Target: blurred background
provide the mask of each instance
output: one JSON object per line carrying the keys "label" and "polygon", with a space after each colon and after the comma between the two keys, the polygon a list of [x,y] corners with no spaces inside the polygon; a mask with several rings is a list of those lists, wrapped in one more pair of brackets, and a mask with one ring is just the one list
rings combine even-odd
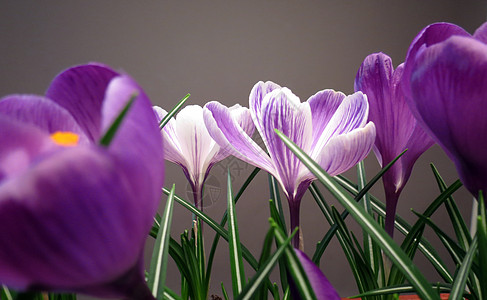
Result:
{"label": "blurred background", "polygon": [[[187,93],[192,93],[188,103],[202,105],[211,100],[217,100],[228,106],[238,103],[248,107],[248,94],[258,80],[271,80],[290,89],[304,101],[317,91],[330,87],[348,94],[353,92],[353,83],[358,67],[368,54],[381,51],[392,57],[395,66],[403,62],[410,42],[422,28],[433,22],[446,21],[460,25],[471,33],[487,19],[486,1],[377,1],[339,0],[321,1],[127,1],[114,0],[96,1],[2,1],[0,9],[0,96],[15,93],[43,94],[53,77],[62,70],[73,65],[97,61],[128,72],[142,85],[154,104],[169,110]],[[449,184],[458,179],[454,167],[438,146],[434,146],[418,160],[398,205],[398,213],[410,222],[416,219],[410,210],[422,212],[438,193],[429,163],[434,163]],[[237,214],[242,242],[257,256],[268,227],[268,206],[267,175],[261,172],[246,191],[237,206]],[[210,179],[212,193],[205,196],[205,212],[218,221],[226,207],[225,184],[227,167],[231,172],[234,190],[238,190],[253,168],[236,159],[227,159],[212,168]],[[352,274],[338,243],[335,239],[325,252],[320,267],[342,296],[351,296],[357,291]],[[310,256],[329,227],[308,193],[302,201],[301,215],[305,250]],[[211,293],[221,295],[220,282],[231,290],[228,248],[225,242],[220,242],[213,273]],[[166,187],[176,183],[176,193],[190,200],[186,179],[178,166],[166,163]],[[180,232],[191,227],[191,214],[176,204],[171,236],[178,240]],[[456,198],[465,215],[469,217],[472,197],[463,189],[456,193]],[[175,265],[171,264],[168,279],[168,286],[179,293],[180,278]],[[439,280],[432,269],[419,254],[415,261],[432,281]],[[365,160],[369,179],[380,169],[373,153]],[[434,217],[446,231],[451,231],[447,224],[441,224],[446,212],[441,211]],[[213,234],[209,227],[205,231],[207,248],[211,245]],[[383,200],[382,183],[373,188],[373,193]],[[145,258],[150,258],[152,244],[148,241]],[[355,179],[355,170],[350,170],[346,175]],[[439,244],[430,230],[425,234]],[[349,220],[358,235],[360,230]],[[247,269],[247,277],[252,276],[251,270]],[[396,239],[400,242],[401,236],[397,232]]]}

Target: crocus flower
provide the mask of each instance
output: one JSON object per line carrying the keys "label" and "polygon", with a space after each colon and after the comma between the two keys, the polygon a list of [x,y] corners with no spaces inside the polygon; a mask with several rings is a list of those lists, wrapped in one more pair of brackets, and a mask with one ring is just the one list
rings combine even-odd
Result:
{"label": "crocus flower", "polygon": [[[301,264],[307,276],[312,288],[315,295],[318,300],[339,300],[341,299],[336,291],[327,278],[319,268],[307,257],[305,253],[297,249],[294,249],[297,257]],[[291,290],[293,295],[293,299],[301,299],[301,298],[298,292],[291,281]]]}
{"label": "crocus flower", "polygon": [[408,97],[409,104],[418,121],[454,162],[461,180],[468,190],[476,197],[480,190],[487,191],[487,158],[485,151],[487,144],[487,120],[485,116],[487,105],[487,23],[483,24],[472,36],[456,25],[445,23],[437,23],[424,28],[410,46],[405,63],[405,79],[403,88]]}
{"label": "crocus flower", "polygon": [[391,58],[383,53],[377,53],[367,56],[358,71],[355,81],[355,90],[366,94],[370,105],[369,120],[376,125],[376,136],[374,151],[379,162],[382,167],[388,164],[407,148],[407,152],[382,176],[386,199],[386,212],[385,229],[392,237],[394,228],[394,218],[398,199],[405,185],[409,178],[414,164],[421,154],[429,148],[434,143],[417,122],[407,105],[401,85],[404,65],[400,65],[394,70]]}
{"label": "crocus flower", "polygon": [[[103,65],[91,64],[69,68],[54,79],[45,96],[27,95],[13,95],[2,98],[0,105],[0,283],[16,289],[81,292],[98,296],[137,299],[153,299],[144,281],[143,264],[143,247],[159,202],[163,176],[163,158],[162,141],[150,102],[145,94],[129,76],[118,73]],[[99,141],[129,100],[134,97],[134,101],[108,146],[100,146]]]}
{"label": "crocus flower", "polygon": [[[162,129],[165,145],[164,149],[165,155],[165,159],[180,165],[192,188],[193,192],[195,206],[202,211],[203,205],[203,185],[213,165],[229,156],[229,154],[217,144],[209,134],[204,123],[203,116],[203,107],[196,105],[185,106],[177,115],[176,118],[172,118]],[[252,135],[254,128],[249,112],[238,104],[230,108],[231,115],[244,130],[247,134]],[[154,111],[159,122],[167,113],[164,109],[154,106]]]}
{"label": "crocus flower", "polygon": [[[277,136],[274,129],[280,130],[315,160],[331,175],[337,175],[347,170],[366,157],[372,147],[375,137],[375,127],[373,123],[366,124],[368,113],[368,104],[365,94],[358,92],[349,96],[330,90],[323,90],[310,97],[307,102],[301,103],[298,97],[289,90],[271,82],[259,82],[253,88],[249,97],[251,117],[264,142],[269,154],[259,147],[232,117],[229,109],[218,102],[211,102],[206,105],[204,111],[205,122],[210,134],[220,146],[233,155],[253,165],[266,170],[280,182],[289,203],[292,230],[299,225],[299,209],[301,198],[315,177],[285,145]],[[299,248],[299,238],[297,234],[292,244]]]}

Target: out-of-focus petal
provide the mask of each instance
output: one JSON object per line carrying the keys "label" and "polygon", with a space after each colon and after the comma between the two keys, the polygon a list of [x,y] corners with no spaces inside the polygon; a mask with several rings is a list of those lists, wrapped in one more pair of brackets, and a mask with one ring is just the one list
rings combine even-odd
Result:
{"label": "out-of-focus petal", "polygon": [[209,133],[214,140],[219,144],[222,149],[242,160],[250,164],[264,169],[275,175],[275,170],[270,158],[251,138],[241,127],[236,120],[232,118],[229,108],[215,101],[213,101],[206,104],[204,108],[204,120]]}
{"label": "out-of-focus petal", "polygon": [[361,92],[357,92],[351,95],[346,96],[328,123],[325,129],[316,143],[311,156],[316,157],[329,142],[331,138],[347,133],[357,128],[363,127],[366,123],[369,109],[366,95]]}
{"label": "out-of-focus petal", "polygon": [[376,132],[374,124],[370,122],[363,128],[357,128],[346,134],[339,135],[331,138],[329,142],[315,158],[318,164],[327,172],[332,176],[342,173],[355,165],[366,157],[374,144]]}
{"label": "out-of-focus petal", "polygon": [[301,103],[298,97],[293,94],[290,90],[286,88],[277,89],[266,95],[261,106],[262,111],[261,115],[262,119],[263,137],[272,160],[279,175],[278,180],[280,180],[289,198],[293,198],[297,187],[296,181],[300,182],[298,176],[305,167],[297,157],[284,143],[276,134],[275,129],[277,129],[287,136],[306,152],[309,152],[312,144],[312,120],[310,107],[308,102]]}
{"label": "out-of-focus petal", "polygon": [[4,115],[0,113],[0,183],[10,177],[14,177],[28,169],[29,165],[35,161],[37,156],[55,147],[48,135],[35,127],[21,122]]}
{"label": "out-of-focus petal", "polygon": [[319,268],[307,257],[305,253],[297,249],[294,249],[297,256],[307,276],[313,290],[318,300],[341,300],[337,292]]}
{"label": "out-of-focus petal", "polygon": [[485,190],[487,179],[487,161],[485,157],[487,122],[484,111],[487,92],[487,45],[472,38],[453,36],[441,43],[430,47],[416,58],[416,68],[412,74],[411,79],[412,102],[418,114],[420,120],[428,131],[455,163],[460,174],[462,181],[475,196],[479,189]]}
{"label": "out-of-focus petal", "polygon": [[129,100],[136,92],[137,96],[122,122],[109,146],[109,150],[111,154],[115,155],[123,162],[123,166],[130,169],[132,174],[141,174],[136,179],[134,176],[134,185],[138,184],[148,190],[145,194],[151,203],[144,203],[153,208],[152,213],[155,213],[158,203],[161,188],[163,184],[164,163],[162,138],[160,132],[150,101],[144,92],[129,76],[124,75],[114,78],[107,87],[106,95],[102,109],[102,132],[104,133]]}
{"label": "out-of-focus petal", "polygon": [[69,113],[63,108],[51,100],[41,96],[33,95],[10,95],[0,100],[0,113],[11,117],[21,122],[34,125],[38,128],[46,132],[51,134],[57,131],[72,132],[79,136],[79,144],[86,144],[90,142],[84,132]]}
{"label": "out-of-focus petal", "polygon": [[[176,121],[174,117],[169,120],[161,131],[163,136],[164,148],[164,155],[165,159],[177,164],[181,165],[185,165],[186,162],[184,157],[181,155],[182,151],[181,148],[176,131]],[[157,122],[159,123],[167,114],[165,110],[157,106],[154,106],[153,109],[156,115]]]}
{"label": "out-of-focus petal", "polygon": [[[145,203],[140,193],[145,194],[143,190],[133,190],[130,183],[132,176],[120,170],[119,165],[120,161],[102,149],[87,146],[68,149],[59,152],[33,165],[30,170],[12,180],[2,182],[0,193],[0,226],[2,230],[0,237],[0,276],[2,283],[15,288],[35,288],[53,290],[72,290],[106,296],[119,297],[128,297],[110,288],[110,283],[126,277],[128,269],[143,283],[143,269],[136,265],[141,256],[151,217],[146,217],[153,212],[151,207]],[[97,288],[91,290],[91,285]]]}
{"label": "out-of-focus petal", "polygon": [[474,38],[484,43],[485,44],[487,44],[487,22],[485,22],[477,29],[473,35]]}
{"label": "out-of-focus petal", "polygon": [[96,141],[100,138],[101,110],[102,104],[107,86],[113,78],[119,74],[104,65],[98,64],[88,64],[70,68],[56,76],[52,82],[46,93],[47,98],[51,99],[69,112],[91,140]]}

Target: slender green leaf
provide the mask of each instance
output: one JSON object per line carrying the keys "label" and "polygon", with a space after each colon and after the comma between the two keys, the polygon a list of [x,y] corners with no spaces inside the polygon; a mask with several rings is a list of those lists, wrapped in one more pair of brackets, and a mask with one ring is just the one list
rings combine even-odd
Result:
{"label": "slender green leaf", "polygon": [[188,99],[190,96],[189,92],[185,97],[182,98],[172,110],[168,112],[164,118],[160,121],[159,126],[161,130],[169,121],[179,110],[184,104]]}
{"label": "slender green leaf", "polygon": [[439,298],[417,267],[413,263],[411,260],[383,229],[379,227],[375,221],[363,208],[356,204],[354,200],[350,198],[340,186],[314,161],[286,136],[277,130],[275,130],[280,138],[283,140],[286,145],[309,169],[327,188],[335,197],[349,212],[354,219],[358,222],[361,227],[367,231],[394,263],[403,273],[407,277],[409,281],[416,289],[418,294],[422,297],[428,299],[437,299]]}
{"label": "slender green leaf", "polygon": [[[263,264],[238,296],[237,299],[241,300],[246,299],[256,299],[254,295],[255,295],[260,285],[262,285],[269,274],[272,270],[276,263],[290,243],[292,237],[296,234],[297,230],[294,230],[290,237],[285,240],[271,257]],[[274,232],[273,228],[269,229],[269,233]]]}
{"label": "slender green leaf", "polygon": [[[286,248],[284,249],[289,272],[300,294],[302,299],[312,300],[313,299],[317,299],[315,295],[308,278],[292,246],[288,243]],[[284,244],[286,244],[286,235],[272,218],[268,221],[270,221],[271,225],[275,230],[275,234],[279,247]]]}
{"label": "slender green leaf", "polygon": [[[464,220],[453,198],[449,196],[445,202],[445,206],[447,210],[459,244],[464,250],[468,249],[471,239],[470,233]],[[437,169],[433,164],[430,164],[438,185],[440,192],[444,192],[446,190],[447,186]]]}
{"label": "slender green leaf", "polygon": [[[449,272],[446,266],[439,255],[430,243],[422,236],[418,247],[420,250],[436,269],[438,273],[445,281],[449,283],[453,282],[453,276]],[[353,195],[355,196],[358,194],[357,187],[352,184],[348,179],[340,175],[333,178],[343,187]],[[396,213],[395,222],[395,226],[401,234],[407,236],[411,230],[411,226],[403,219]],[[385,204],[371,195],[371,202],[372,208],[380,217],[385,217],[386,212],[385,208]],[[341,214],[343,218],[345,212]]]}
{"label": "slender green leaf", "polygon": [[[212,244],[208,258],[206,274],[206,286],[209,286],[210,282],[212,267],[217,247],[219,242],[220,236],[219,234],[216,234],[213,240]],[[238,192],[235,196],[235,204],[237,203],[243,193],[251,182],[259,172],[261,168],[255,168],[248,177],[241,187]],[[226,224],[227,218],[227,211],[225,211],[222,218],[220,222],[220,226],[222,227]]]}
{"label": "slender green leaf", "polygon": [[3,285],[0,287],[2,287],[0,291],[0,299],[11,300],[15,299],[16,295],[16,292],[10,290],[7,286]]}
{"label": "slender green leaf", "polygon": [[171,222],[172,220],[173,200],[175,188],[175,185],[173,185],[167,200],[162,220],[154,246],[149,272],[148,281],[148,285],[152,292],[153,296],[157,299],[163,299],[167,266],[169,248],[169,242]]}
{"label": "slender green leaf", "polygon": [[[288,277],[287,264],[286,259],[282,258],[280,259],[279,260],[279,272],[281,284],[283,291],[288,287]],[[273,199],[269,199],[270,216],[279,227],[281,228],[282,232],[286,232],[286,227],[280,221],[280,216]],[[278,245],[277,241],[276,239],[276,244]]]}
{"label": "slender green leaf", "polygon": [[487,297],[487,241],[487,224],[486,211],[484,199],[482,191],[481,193],[480,191],[478,199],[479,207],[478,205],[479,213],[477,219],[477,225],[478,247],[478,260],[480,272],[478,273],[479,283],[482,299],[486,299]]}
{"label": "slender green leaf", "polygon": [[[271,255],[271,250],[274,239],[274,231],[272,227],[268,230],[268,231],[265,237],[259,260],[259,266],[258,270],[260,271],[264,266],[265,264],[269,259]],[[267,289],[273,289],[273,287],[268,287],[265,285],[261,285],[258,289],[255,294],[255,299],[260,300],[264,300],[268,299],[268,293]]]}
{"label": "slender green leaf", "polygon": [[[385,287],[377,289],[356,295],[349,297],[350,298],[356,298],[369,296],[390,295],[394,294],[411,293],[415,291],[414,287],[409,284],[404,284],[402,285],[397,285]],[[451,284],[436,284],[432,287],[436,290],[441,293],[450,293],[451,289]],[[470,296],[467,292],[463,296],[468,299]]]}
{"label": "slender green leaf", "polygon": [[277,209],[279,213],[280,218],[280,222],[279,223],[283,224],[284,228],[286,228],[286,224],[284,215],[283,210],[282,203],[279,191],[279,185],[276,179],[269,173],[268,175],[269,181],[270,198],[273,199],[275,204],[277,204]]}
{"label": "slender green leaf", "polygon": [[230,171],[228,169],[227,180],[227,208],[229,224],[228,223],[229,240],[230,262],[231,271],[232,277],[232,287],[234,298],[241,293],[245,284],[245,277],[240,242],[238,230],[237,219],[235,211],[235,206],[234,202],[230,175]]}
{"label": "slender green leaf", "polygon": [[183,299],[179,296],[173,291],[167,287],[165,287],[164,290],[164,294],[163,299],[172,300],[181,300]]}
{"label": "slender green leaf", "polygon": [[470,270],[475,254],[477,250],[477,239],[475,236],[471,243],[469,249],[463,260],[457,273],[454,280],[449,299],[458,300],[462,299],[465,290],[465,286],[468,278],[470,274]]}
{"label": "slender green leaf", "polygon": [[221,287],[223,295],[223,296],[225,300],[229,300],[228,295],[225,288],[223,284],[223,282],[221,283]]}
{"label": "slender green leaf", "polygon": [[[199,210],[195,208],[192,204],[185,200],[181,198],[175,194],[174,198],[176,202],[193,213],[199,218],[207,224],[227,241],[229,241],[228,231],[222,227],[211,218]],[[248,249],[242,244],[241,247],[243,257],[255,271],[258,267],[258,262]],[[162,189],[165,194],[169,194],[169,191],[165,188]]]}
{"label": "slender green leaf", "polygon": [[136,93],[131,96],[129,100],[120,112],[118,116],[117,116],[104,134],[99,141],[99,144],[102,146],[108,147],[111,142],[113,139],[127,113],[138,95],[137,93]]}

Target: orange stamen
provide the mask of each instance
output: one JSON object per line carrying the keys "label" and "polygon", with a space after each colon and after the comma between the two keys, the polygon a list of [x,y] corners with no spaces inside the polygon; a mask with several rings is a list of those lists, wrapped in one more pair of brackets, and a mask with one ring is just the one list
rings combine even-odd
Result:
{"label": "orange stamen", "polygon": [[52,134],[51,135],[51,139],[57,144],[63,146],[75,146],[78,144],[79,140],[79,135],[76,134],[72,132],[64,132],[58,131]]}

